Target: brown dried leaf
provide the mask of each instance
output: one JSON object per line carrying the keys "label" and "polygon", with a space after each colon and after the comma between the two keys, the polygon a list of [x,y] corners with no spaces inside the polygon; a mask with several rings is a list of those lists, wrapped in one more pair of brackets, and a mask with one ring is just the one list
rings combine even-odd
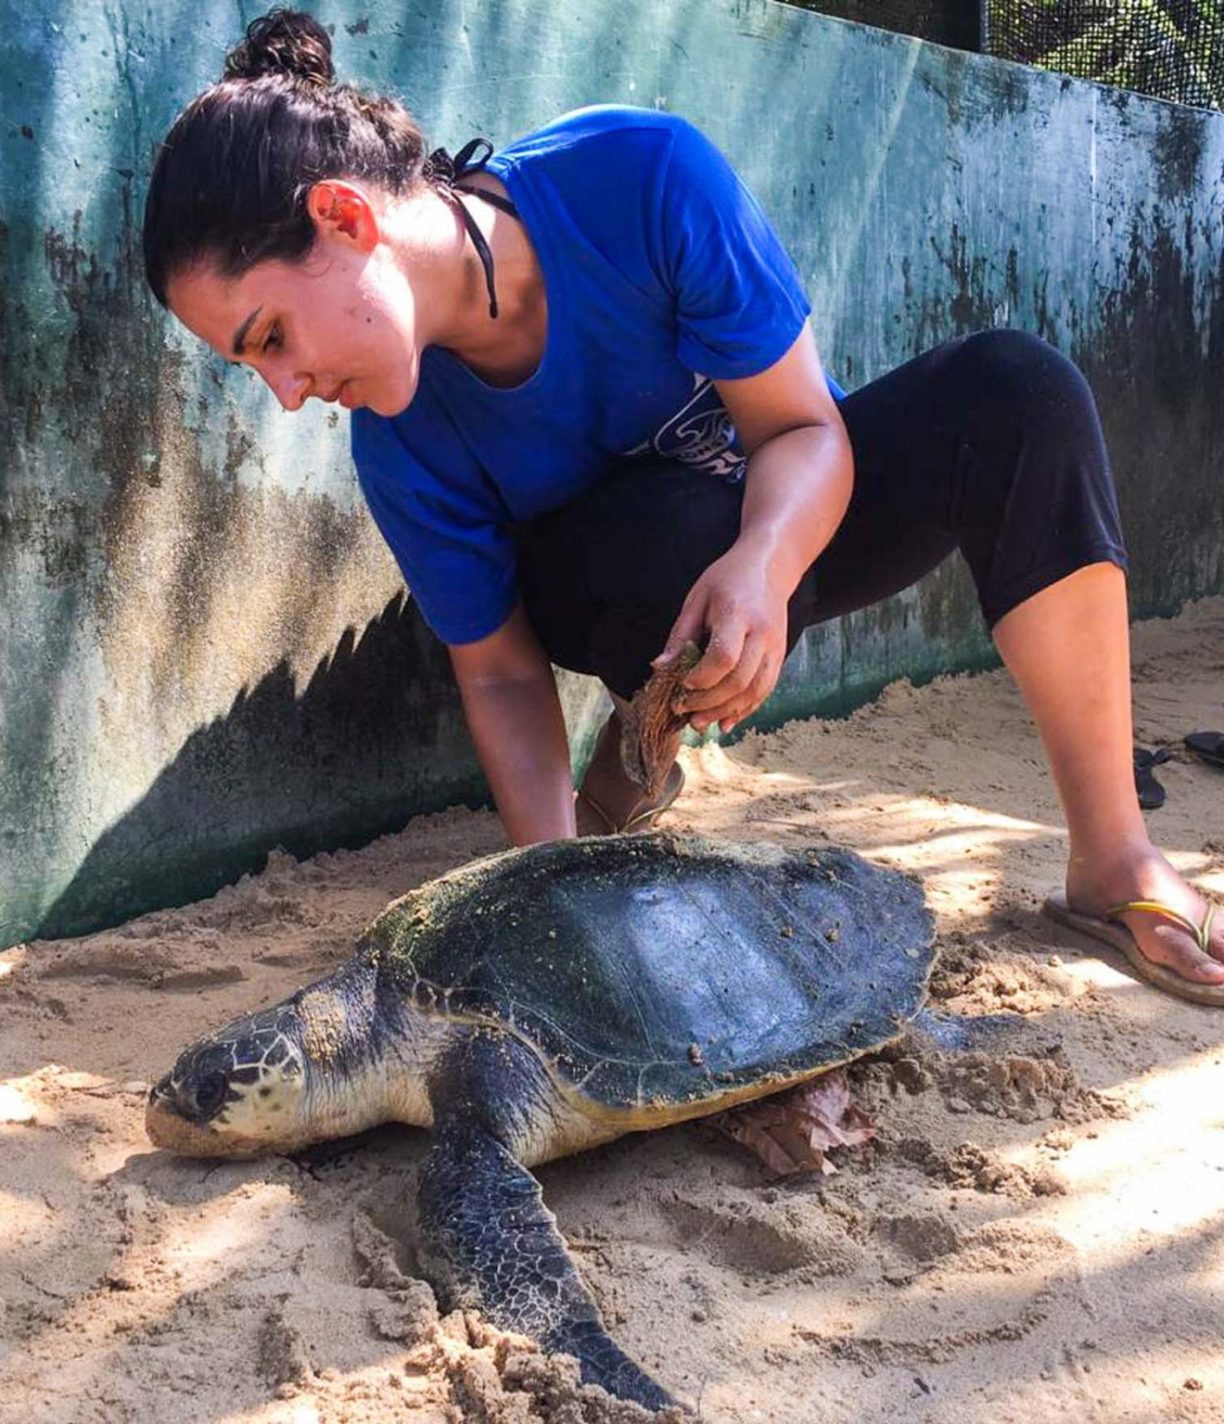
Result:
{"label": "brown dried leaf", "polygon": [[866,1113],[851,1102],[848,1080],[843,1070],[835,1069],[774,1097],[717,1116],[714,1121],[721,1131],[753,1152],[776,1176],[788,1176],[803,1172],[835,1173],[836,1169],[824,1154],[828,1148],[859,1145],[875,1136],[875,1127]]}

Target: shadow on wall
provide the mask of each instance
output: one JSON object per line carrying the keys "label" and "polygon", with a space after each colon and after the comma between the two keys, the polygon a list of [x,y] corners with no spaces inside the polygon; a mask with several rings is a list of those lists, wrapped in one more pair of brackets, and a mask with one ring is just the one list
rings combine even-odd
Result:
{"label": "shadow on wall", "polygon": [[[1089,304],[1082,295],[1058,290],[1057,274],[1044,271],[1022,280],[1024,251],[1015,246],[995,259],[972,251],[966,234],[954,223],[949,234],[929,240],[949,280],[943,288],[911,288],[906,258],[906,300],[901,310],[914,355],[952,337],[1005,324],[1028,330],[1052,343],[1077,363],[1091,387],[1100,413],[1118,492],[1123,530],[1131,560],[1130,601],[1132,618],[1173,615],[1185,601],[1224,589],[1224,549],[1219,498],[1224,446],[1224,400],[1219,399],[1220,372],[1224,367],[1224,245],[1217,231],[1175,224],[1165,212],[1121,214],[1128,226],[1117,239],[1113,274]],[[1182,134],[1181,161],[1196,172],[1203,127],[1194,114],[1171,111],[1167,124]],[[1001,307],[1033,316],[1001,323],[995,315]],[[1119,93],[1109,99],[1125,111],[1130,97]]]}
{"label": "shadow on wall", "polygon": [[40,938],[82,934],[144,912],[205,897],[245,872],[261,867],[268,851],[279,845],[300,858],[334,847],[353,847],[402,827],[412,814],[453,804],[485,805],[488,794],[463,727],[462,713],[444,649],[430,633],[411,601],[400,595],[357,637],[350,627],[299,696],[289,664],[283,661],[253,688],[240,693],[226,715],[195,731],[137,804],[99,837],[72,880],[36,927]]}
{"label": "shadow on wall", "polygon": [[[1224,467],[1224,410],[1220,374],[1224,369],[1224,245],[1220,232],[1154,219],[1151,233],[1140,238],[1137,221],[1131,239],[1129,280],[1115,284],[1102,299],[1099,331],[1090,339],[1073,341],[1070,348],[1096,396],[1117,481],[1123,526],[1131,558],[1131,617],[1170,616],[1187,600],[1224,590],[1224,522],[1219,493]],[[1201,248],[1216,259],[1206,271],[1205,300],[1196,300],[1195,259]],[[1169,123],[1181,125],[1185,151],[1195,154],[1193,113],[1174,111]]]}

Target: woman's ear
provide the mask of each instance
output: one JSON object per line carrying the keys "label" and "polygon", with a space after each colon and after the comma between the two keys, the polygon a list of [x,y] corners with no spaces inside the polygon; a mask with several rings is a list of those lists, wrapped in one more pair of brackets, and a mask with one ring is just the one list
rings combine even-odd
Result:
{"label": "woman's ear", "polygon": [[307,210],[319,238],[331,238],[352,244],[361,252],[371,252],[380,239],[379,220],[370,199],[364,190],[343,180],[329,179],[314,183],[307,196]]}

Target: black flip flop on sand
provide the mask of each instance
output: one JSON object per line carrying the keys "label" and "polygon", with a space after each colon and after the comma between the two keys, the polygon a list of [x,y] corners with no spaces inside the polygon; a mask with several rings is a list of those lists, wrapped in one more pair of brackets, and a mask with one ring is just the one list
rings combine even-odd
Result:
{"label": "black flip flop on sand", "polygon": [[1204,763],[1217,768],[1224,769],[1224,733],[1216,731],[1203,731],[1189,734],[1184,739],[1185,745],[1192,755]]}
{"label": "black flip flop on sand", "polygon": [[1165,803],[1166,790],[1154,777],[1153,768],[1170,760],[1173,751],[1165,745],[1149,752],[1137,746],[1133,750],[1133,763],[1136,791],[1140,807],[1145,810],[1157,809]]}

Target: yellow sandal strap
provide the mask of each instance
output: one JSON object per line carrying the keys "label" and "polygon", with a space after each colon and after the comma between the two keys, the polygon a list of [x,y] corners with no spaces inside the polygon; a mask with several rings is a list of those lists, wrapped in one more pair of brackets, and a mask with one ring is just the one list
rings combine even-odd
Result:
{"label": "yellow sandal strap", "polygon": [[1216,908],[1215,904],[1209,904],[1202,923],[1198,925],[1175,909],[1159,901],[1135,900],[1120,904],[1107,911],[1104,918],[1112,921],[1124,913],[1139,911],[1157,914],[1176,922],[1192,935],[1200,951],[1206,954],[1210,943],[1210,931]]}
{"label": "yellow sandal strap", "polygon": [[576,799],[582,800],[603,822],[607,829],[607,834],[616,834],[625,829],[618,824],[605,808],[586,790],[579,788],[576,792]]}
{"label": "yellow sandal strap", "polygon": [[629,818],[624,829],[628,832],[640,824],[653,825],[653,819],[669,810],[682,792],[685,785],[685,775],[682,767],[675,762],[669,770],[659,801],[642,808]]}
{"label": "yellow sandal strap", "polygon": [[680,784],[675,793],[658,803],[648,805],[637,810],[622,823],[618,823],[600,802],[582,787],[577,790],[576,797],[584,802],[605,824],[608,834],[623,834],[632,833],[638,826],[649,823],[651,819],[669,809],[683,787],[683,772],[681,772]]}

